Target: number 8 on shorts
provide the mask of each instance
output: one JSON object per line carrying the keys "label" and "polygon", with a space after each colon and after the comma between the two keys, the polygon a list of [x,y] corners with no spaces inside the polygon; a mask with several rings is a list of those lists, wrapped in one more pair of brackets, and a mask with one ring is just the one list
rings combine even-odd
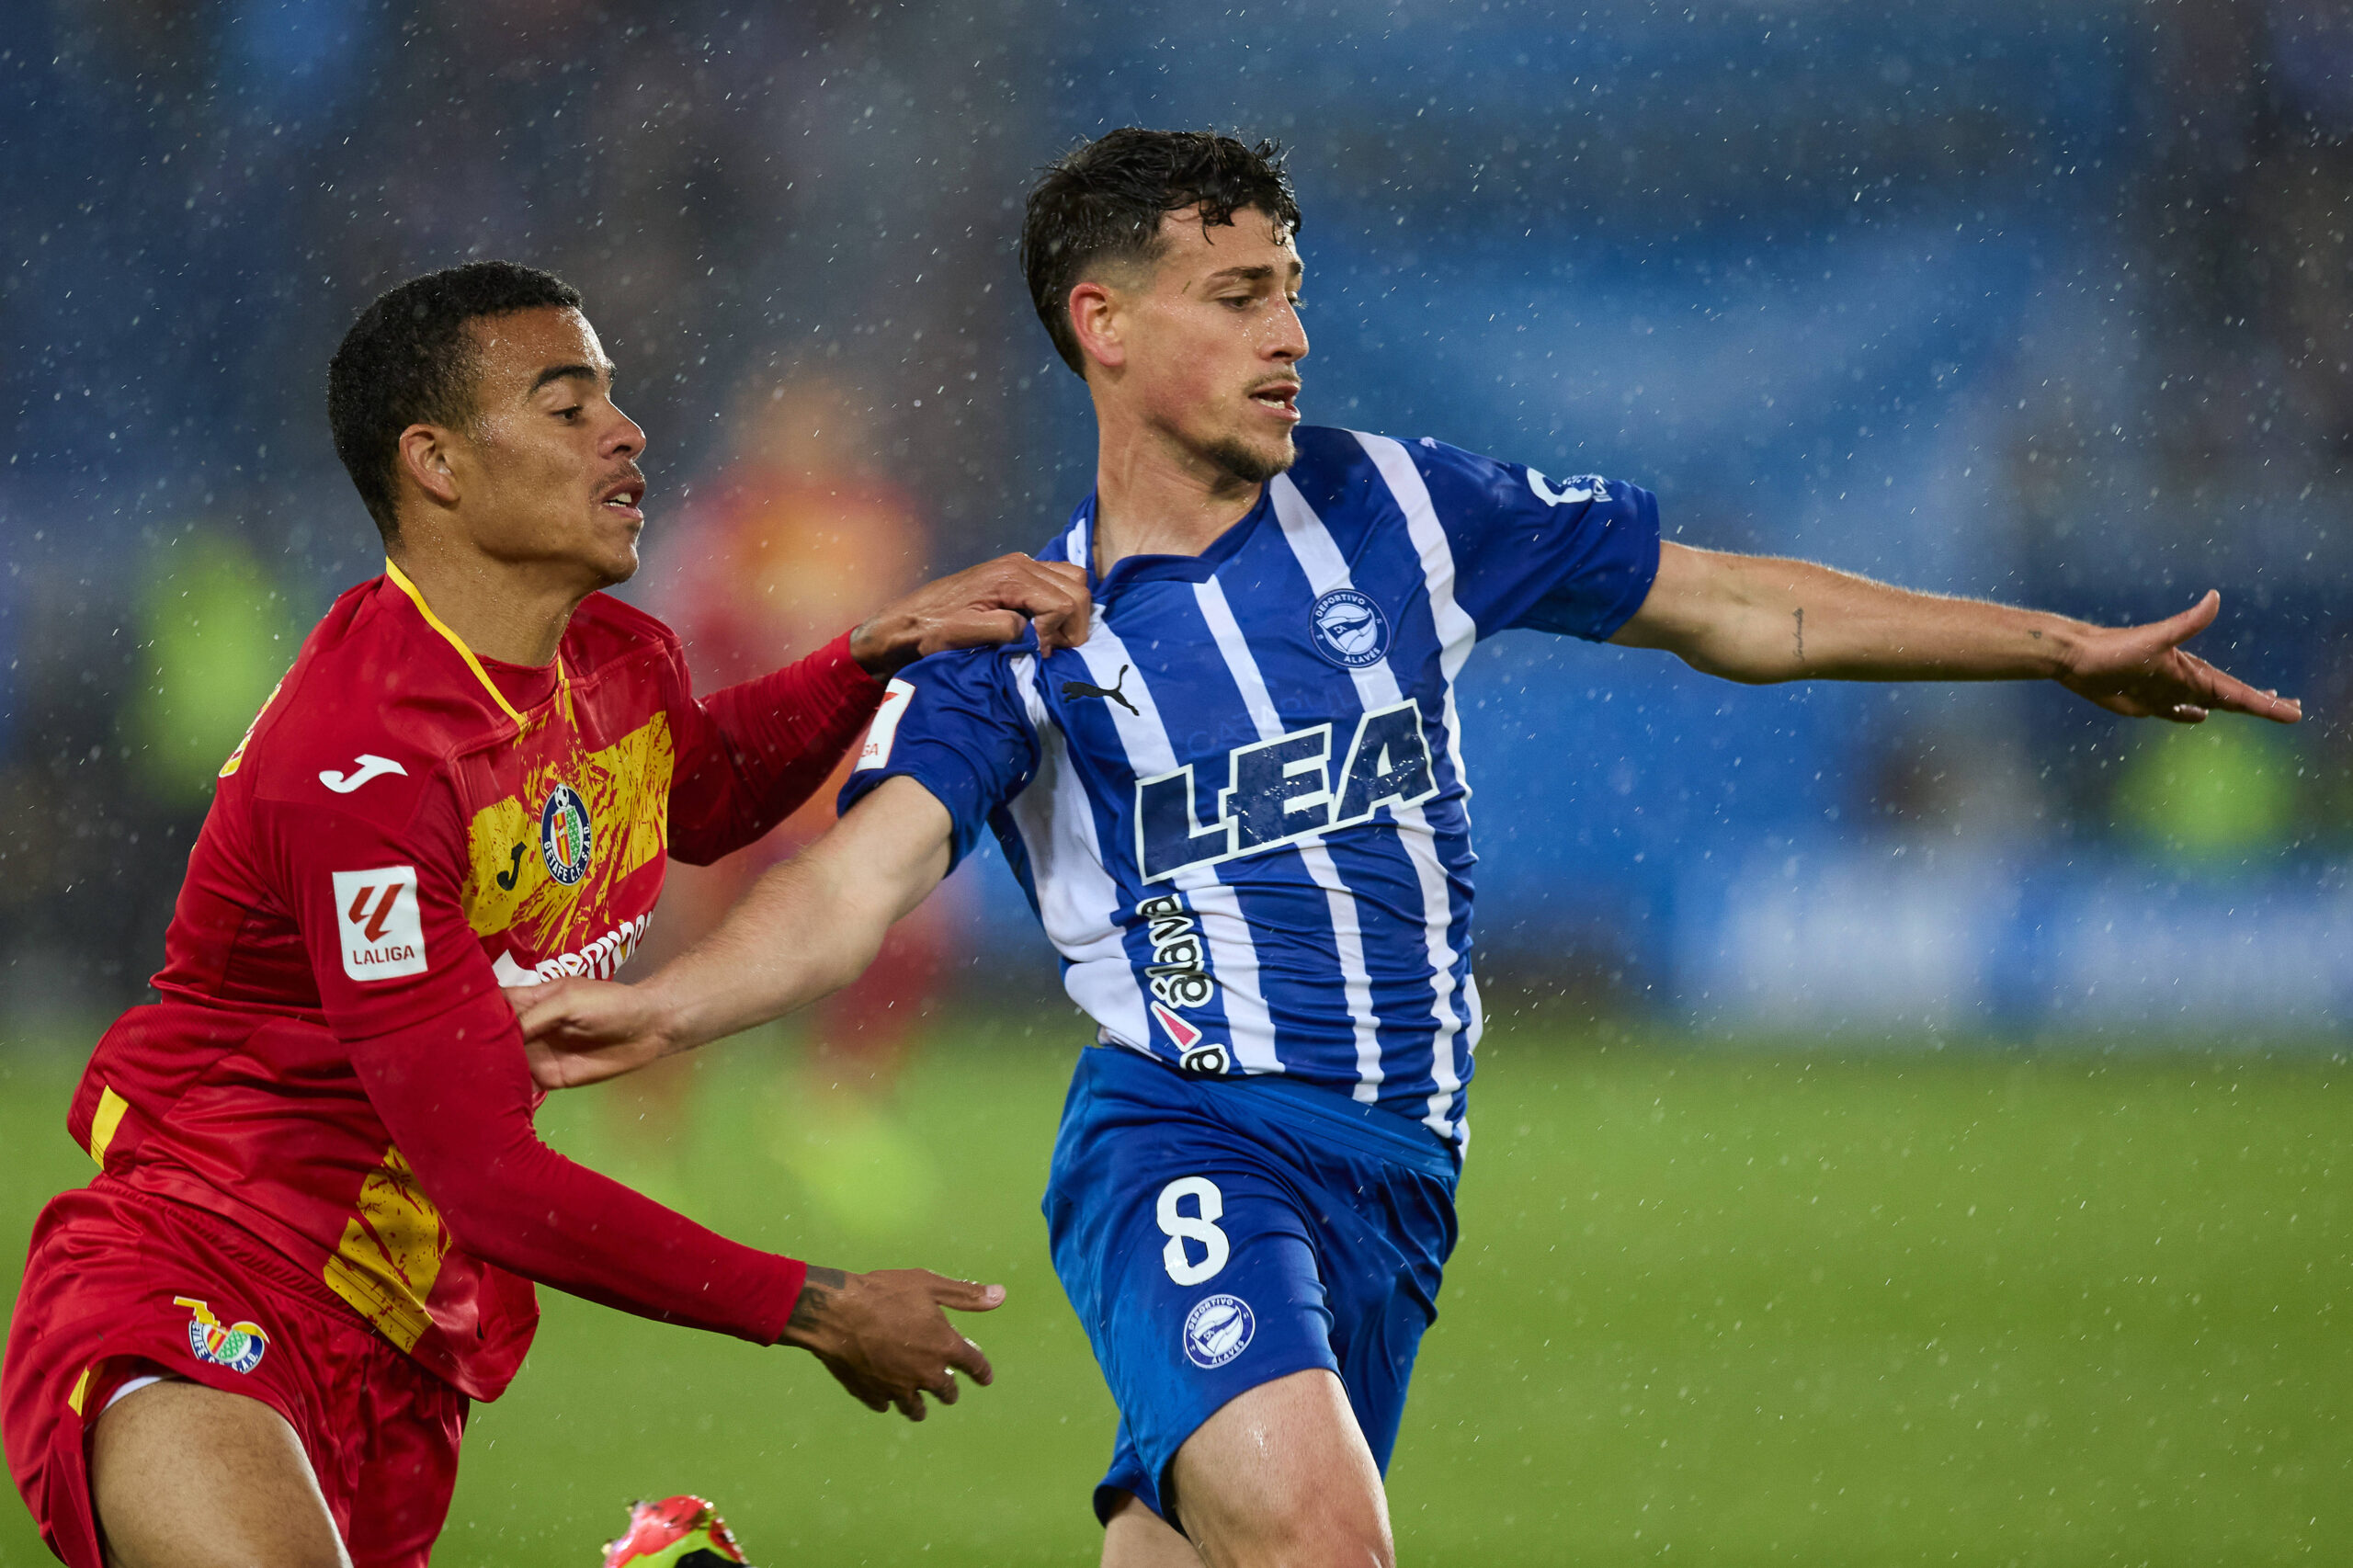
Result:
{"label": "number 8 on shorts", "polygon": [[[1172,1180],[1160,1192],[1155,1211],[1159,1227],[1168,1238],[1162,1255],[1168,1277],[1180,1287],[1188,1287],[1212,1278],[1223,1268],[1231,1254],[1228,1239],[1215,1222],[1223,1216],[1223,1196],[1216,1184],[1206,1176],[1193,1176]],[[1192,1261],[1186,1242],[1195,1242],[1205,1254],[1199,1262]],[[1196,1214],[1188,1215],[1178,1207],[1181,1199],[1195,1199]]]}

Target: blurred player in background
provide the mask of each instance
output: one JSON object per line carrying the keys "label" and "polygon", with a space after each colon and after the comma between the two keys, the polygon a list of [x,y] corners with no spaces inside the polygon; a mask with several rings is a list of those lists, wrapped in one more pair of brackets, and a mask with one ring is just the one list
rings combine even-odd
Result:
{"label": "blurred player in background", "polygon": [[[864,429],[839,382],[819,370],[789,369],[748,381],[732,413],[730,450],[722,467],[694,486],[657,560],[652,606],[677,633],[700,679],[715,684],[746,679],[826,642],[867,604],[914,586],[929,555],[929,538],[914,495],[872,471],[858,438]],[[954,923],[947,898],[928,900],[892,927],[874,962],[858,980],[806,1013],[807,1045],[774,1096],[780,1122],[767,1129],[768,1146],[827,1217],[867,1232],[887,1232],[926,1210],[937,1180],[928,1151],[896,1120],[890,1094],[936,993]],[[662,921],[643,953],[649,967],[684,950],[706,935],[762,872],[812,843],[834,823],[834,800],[849,769],[846,756],[826,787],[756,845],[708,866],[677,866],[665,887]],[[688,1074],[655,1072],[631,1080],[637,1092],[607,1102],[619,1131],[646,1154],[684,1127]]]}
{"label": "blurred player in background", "polygon": [[385,540],[386,572],[338,598],[223,767],[168,930],[159,1004],[128,1011],[99,1042],[67,1119],[101,1174],[43,1210],[10,1328],[0,1403],[10,1469],[53,1551],[74,1567],[423,1565],[444,1522],[469,1403],[498,1397],[524,1359],[537,1320],[533,1279],[644,1316],[813,1351],[858,1399],[921,1418],[926,1391],[952,1403],[955,1368],[987,1381],[987,1363],[940,1311],[993,1307],[1002,1291],[912,1269],[853,1275],[738,1245],[555,1153],[532,1129],[537,1100],[504,985],[617,970],[644,936],[670,856],[708,860],[759,838],[823,783],[883,696],[879,680],[923,653],[1085,624],[1076,570],[1009,556],[909,594],[790,665],[698,699],[670,631],[599,591],[636,571],[645,434],[612,403],[614,371],[573,290],[541,271],[486,261],[408,281],[364,312],[334,357],[327,400],[337,450]]}
{"label": "blurred player in background", "polygon": [[[665,554],[675,565],[654,599],[708,682],[743,680],[823,643],[876,597],[894,596],[915,585],[929,555],[929,536],[914,497],[862,462],[852,414],[841,387],[823,374],[801,372],[754,381],[737,405],[731,460],[697,487]],[[944,957],[944,913],[928,904],[894,926],[876,961],[858,980],[809,1011],[813,1044],[828,1072],[884,1086],[897,1074],[914,1022],[927,1009]],[[706,868],[681,869],[665,892],[664,928],[652,958],[684,949],[705,934],[762,871],[815,840],[834,822],[833,791],[822,791],[751,849]],[[847,780],[847,756],[831,783]]]}
{"label": "blurred player in background", "polygon": [[1108,1564],[1387,1564],[1393,1555],[1381,1478],[1449,1250],[1480,1009],[1470,958],[1474,863],[1453,683],[1477,640],[1515,626],[1676,653],[1699,670],[1738,681],[2049,678],[2115,712],[2195,723],[2219,709],[2292,722],[2300,710],[2180,651],[2217,613],[2215,597],[2161,624],[2116,631],[1997,605],[1910,593],[1801,562],[1714,553],[1663,541],[1651,494],[1597,475],[1562,479],[1440,444],[1301,426],[1300,213],[1273,149],[1206,135],[1120,130],[1061,160],[1030,196],[1022,248],[1034,303],[1063,359],[1087,382],[1098,422],[1097,484],[1044,554],[1087,568],[1097,618],[1083,648],[1011,646],[926,659],[893,682],[826,839],[766,881],[708,943],[636,987],[566,981],[526,1005],[543,1083],[594,1080],[801,1005],[856,973],[889,926],[993,829],[1063,960],[1066,989],[1097,1025],[1067,1100],[1045,1200],[1054,1262],[1121,1411],[1114,1457],[1095,1494]]}

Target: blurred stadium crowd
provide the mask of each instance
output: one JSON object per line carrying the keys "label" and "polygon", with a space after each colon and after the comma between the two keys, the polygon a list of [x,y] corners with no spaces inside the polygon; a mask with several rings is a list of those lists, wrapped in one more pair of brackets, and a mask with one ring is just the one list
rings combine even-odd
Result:
{"label": "blurred stadium crowd", "polygon": [[[358,308],[402,276],[486,254],[545,265],[582,288],[652,446],[647,570],[629,593],[676,621],[710,683],[806,648],[917,574],[1041,541],[1086,487],[1093,437],[1081,388],[1050,358],[1011,256],[1030,171],[1076,138],[1121,122],[1236,128],[1289,143],[1307,222],[1310,416],[1650,483],[1686,542],[1799,553],[1901,581],[2112,619],[2164,614],[2222,587],[2210,657],[2308,699],[2302,730],[2127,728],[2051,690],[1735,690],[1635,654],[1506,637],[1468,677],[1492,1006],[1563,994],[1697,1024],[2031,1032],[2041,1028],[2336,1030],[2353,1002],[2353,736],[2344,602],[2353,566],[2353,16],[2322,0],[1519,5],[1336,0],[1238,7],[590,0],[27,0],[0,45],[0,401],[12,421],[0,514],[0,1017],[82,1013],[140,995],[214,770],[332,593],[378,570],[372,530],[332,457],[322,411],[324,360]],[[1036,987],[1050,971],[1007,877],[981,865],[952,908],[909,936],[875,1006],[939,983]],[[725,879],[680,887],[681,915],[729,896]]]}

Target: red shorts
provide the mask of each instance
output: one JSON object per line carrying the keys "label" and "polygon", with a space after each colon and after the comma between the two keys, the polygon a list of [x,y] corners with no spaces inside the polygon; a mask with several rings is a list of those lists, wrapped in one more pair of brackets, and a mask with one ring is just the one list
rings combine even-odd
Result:
{"label": "red shorts", "polygon": [[237,1226],[188,1205],[135,1195],[102,1176],[93,1187],[55,1198],[39,1217],[0,1373],[0,1428],[12,1474],[51,1550],[72,1568],[104,1568],[89,1494],[86,1435],[113,1391],[133,1375],[162,1373],[262,1401],[296,1431],[356,1568],[423,1568],[447,1516],[469,1401],[378,1335],[324,1287]]}

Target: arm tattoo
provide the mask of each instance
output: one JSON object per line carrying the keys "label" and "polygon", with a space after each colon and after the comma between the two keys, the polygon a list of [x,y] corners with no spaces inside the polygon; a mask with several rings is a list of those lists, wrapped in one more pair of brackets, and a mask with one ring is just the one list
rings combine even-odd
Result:
{"label": "arm tattoo", "polygon": [[1803,641],[1803,619],[1804,612],[1802,607],[1798,607],[1793,612],[1796,659],[1802,665],[1804,660]]}
{"label": "arm tattoo", "polygon": [[828,1304],[831,1295],[844,1286],[847,1277],[842,1269],[812,1266],[807,1268],[805,1281],[789,1320],[788,1326],[804,1330],[811,1328]]}

